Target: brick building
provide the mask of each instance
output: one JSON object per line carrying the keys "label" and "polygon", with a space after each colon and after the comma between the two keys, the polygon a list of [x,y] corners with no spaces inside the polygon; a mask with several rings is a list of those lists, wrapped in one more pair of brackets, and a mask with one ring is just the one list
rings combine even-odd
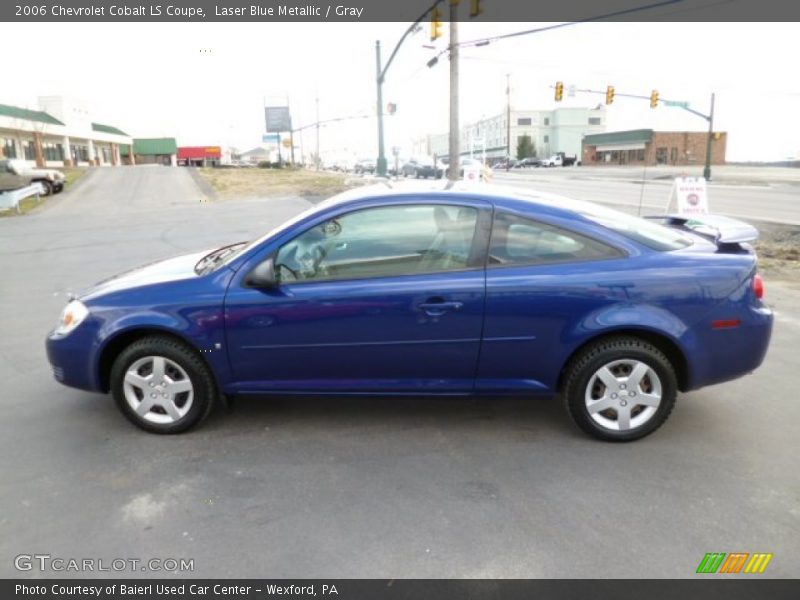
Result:
{"label": "brick building", "polygon": [[[707,132],[675,132],[655,131],[651,129],[633,130],[586,135],[583,139],[582,152],[583,165],[677,165],[681,166],[705,164]],[[712,139],[711,165],[720,165],[725,163],[727,132],[714,132]]]}

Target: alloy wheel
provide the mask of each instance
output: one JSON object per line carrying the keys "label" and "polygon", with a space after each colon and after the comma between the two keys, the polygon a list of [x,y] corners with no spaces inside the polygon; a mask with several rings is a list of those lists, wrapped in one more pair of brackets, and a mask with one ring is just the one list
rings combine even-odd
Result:
{"label": "alloy wheel", "polygon": [[194,397],[193,385],[187,373],[178,363],[163,356],[147,356],[134,361],[124,374],[123,391],[125,399],[131,408],[141,419],[156,424],[172,424],[183,418],[190,410]]}
{"label": "alloy wheel", "polygon": [[649,421],[656,413],[662,401],[662,383],[654,369],[644,362],[632,358],[609,362],[596,371],[589,380],[585,392],[585,404],[591,419],[604,428],[622,432],[639,428]]}

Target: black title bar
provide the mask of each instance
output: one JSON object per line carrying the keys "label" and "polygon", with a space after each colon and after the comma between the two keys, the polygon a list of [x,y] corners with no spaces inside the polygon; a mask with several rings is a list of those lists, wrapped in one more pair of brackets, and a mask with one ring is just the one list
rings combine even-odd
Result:
{"label": "black title bar", "polygon": [[727,600],[766,598],[772,600],[795,599],[800,597],[800,580],[741,578],[717,578],[712,576],[706,579],[680,580],[510,580],[355,580],[167,580],[53,579],[1,580],[0,595],[3,599],[71,600],[92,598],[98,600],[126,599],[131,600],[267,600],[273,598],[303,600],[405,600],[434,598],[438,600],[466,600],[499,599],[507,600],[558,599],[624,600],[628,598],[652,600],[680,599]]}
{"label": "black title bar", "polygon": [[[268,0],[185,0],[171,2],[138,0],[3,0],[0,4],[0,21],[17,22],[339,22],[413,22],[431,6],[431,0],[355,0],[291,2]],[[538,1],[530,0],[478,0],[479,14],[472,18],[473,0],[459,0],[458,19],[462,21],[507,22],[529,21],[543,22],[581,21],[586,20],[659,22],[783,22],[800,20],[800,3],[790,0],[603,0]],[[443,21],[449,19],[449,10],[442,10]],[[706,40],[697,40],[698,50],[704,46]],[[450,0],[442,0],[445,7]]]}

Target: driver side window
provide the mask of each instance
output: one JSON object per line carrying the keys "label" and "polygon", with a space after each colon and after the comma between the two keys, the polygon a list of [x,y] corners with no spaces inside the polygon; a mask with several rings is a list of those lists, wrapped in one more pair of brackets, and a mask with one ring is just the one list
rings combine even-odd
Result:
{"label": "driver side window", "polygon": [[365,209],[329,220],[303,233],[280,248],[275,260],[276,275],[281,282],[316,280],[315,281],[380,277],[458,270],[468,268],[478,214],[477,208],[446,205],[406,205]]}

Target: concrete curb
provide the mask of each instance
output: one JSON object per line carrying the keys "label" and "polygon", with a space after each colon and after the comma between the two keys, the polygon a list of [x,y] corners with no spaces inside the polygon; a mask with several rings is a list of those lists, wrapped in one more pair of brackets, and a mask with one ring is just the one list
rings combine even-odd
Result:
{"label": "concrete curb", "polygon": [[188,169],[190,175],[202,194],[205,196],[206,201],[214,201],[218,200],[218,194],[211,184],[201,175],[196,167],[175,167],[180,168]]}

